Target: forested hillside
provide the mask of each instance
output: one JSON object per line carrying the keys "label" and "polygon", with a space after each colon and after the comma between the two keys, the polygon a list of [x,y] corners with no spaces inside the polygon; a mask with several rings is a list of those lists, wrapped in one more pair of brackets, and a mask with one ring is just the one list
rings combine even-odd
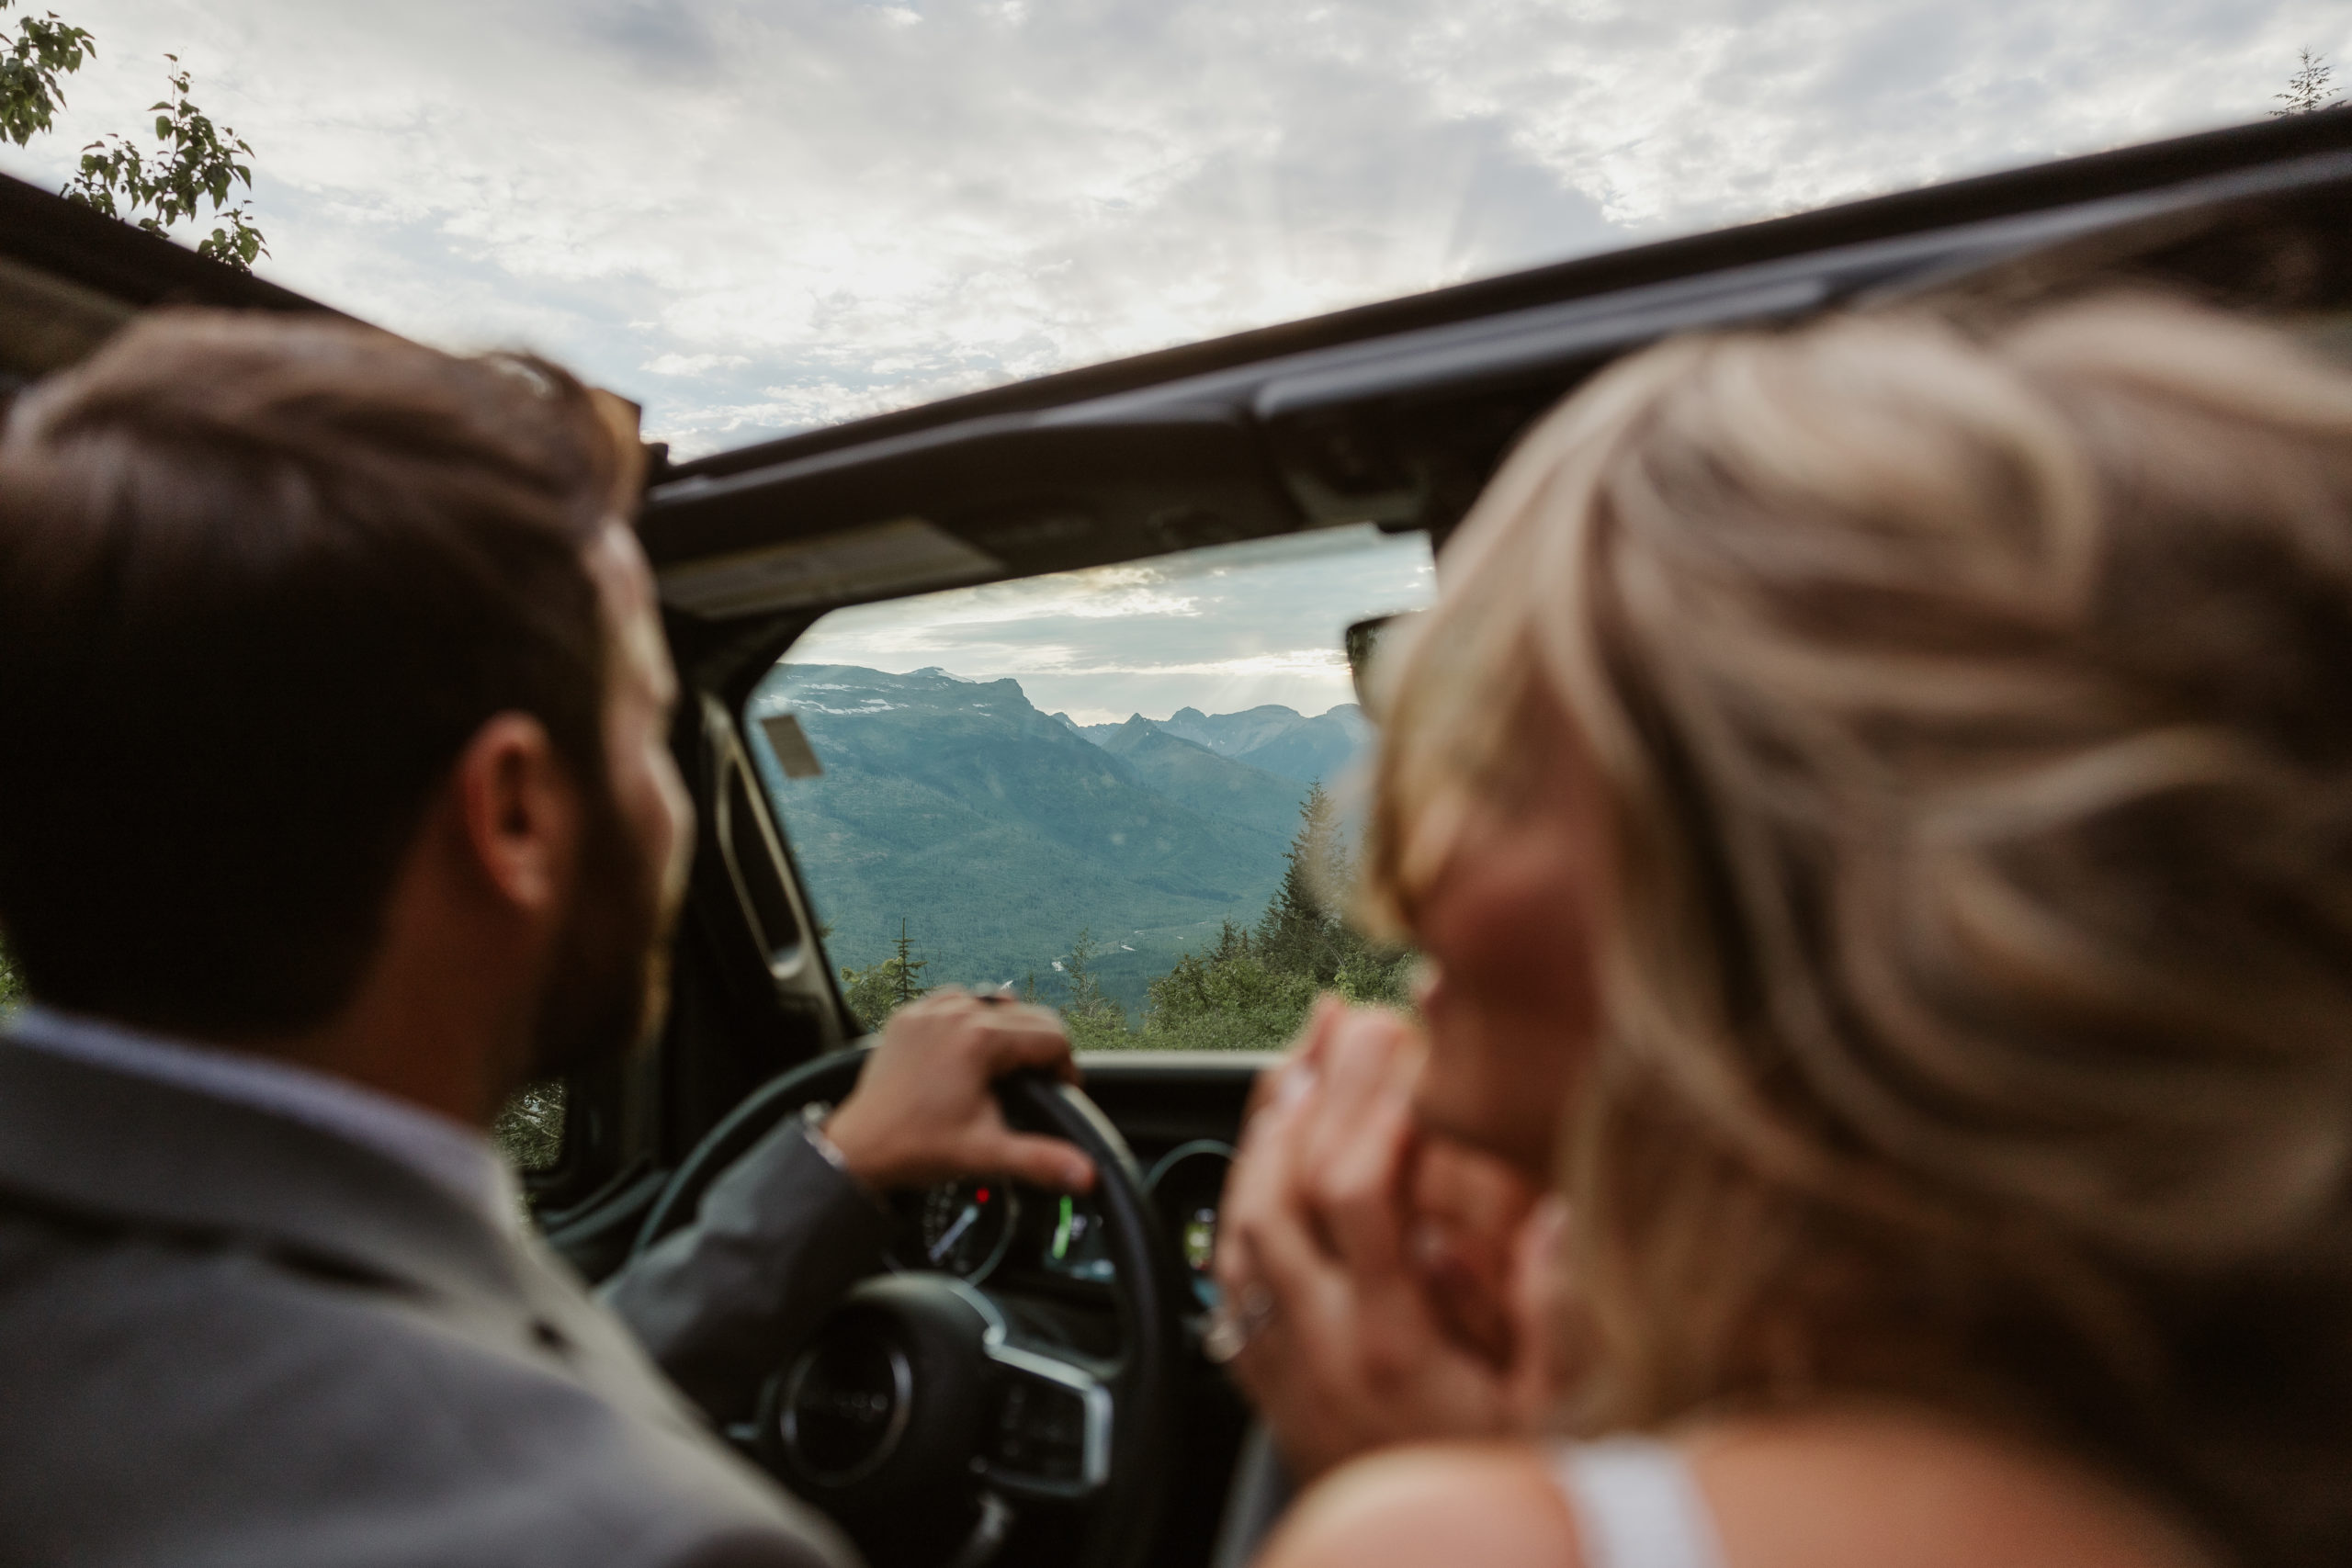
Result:
{"label": "forested hillside", "polygon": [[1058,1001],[1068,993],[1071,951],[1081,931],[1093,936],[1092,976],[1108,998],[1139,1016],[1148,985],[1187,953],[1212,946],[1225,922],[1254,922],[1283,876],[1284,852],[1309,783],[1251,766],[1140,719],[1106,728],[1100,741],[1064,720],[1037,712],[1013,680],[973,683],[934,670],[899,674],[849,666],[781,665],[752,701],[753,720],[788,712],[799,721],[825,771],[817,779],[784,780],[763,737],[752,741],[838,964],[863,971],[890,957],[902,931],[929,964],[923,983],[1021,984],[1034,975],[1040,993]]}
{"label": "forested hillside", "polygon": [[[1415,955],[1371,943],[1332,908],[1325,891],[1348,874],[1329,798],[1318,786],[1311,786],[1285,854],[1283,878],[1255,922],[1221,921],[1214,942],[1181,954],[1169,971],[1149,982],[1141,1013],[1104,992],[1096,971],[1102,950],[1090,931],[1081,931],[1048,987],[1027,976],[1018,989],[1024,999],[1057,1005],[1078,1048],[1278,1050],[1294,1038],[1317,995],[1333,992],[1351,1002],[1408,1008]],[[903,929],[889,955],[872,966],[842,969],[844,1000],[868,1029],[879,1029],[893,1010],[919,998],[936,983],[927,972],[932,966]]]}

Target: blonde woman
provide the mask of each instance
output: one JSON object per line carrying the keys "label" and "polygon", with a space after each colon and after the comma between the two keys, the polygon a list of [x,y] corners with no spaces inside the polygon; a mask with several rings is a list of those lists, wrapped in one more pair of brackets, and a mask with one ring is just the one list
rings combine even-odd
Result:
{"label": "blonde woman", "polygon": [[[1432,958],[1425,1043],[1392,1021],[1329,1010],[1250,1129],[1220,1254],[1236,1365],[1302,1473],[1329,1469],[1267,1551],[1273,1568],[1419,1564],[1618,1568],[2332,1566],[2352,1562],[2352,379],[2267,331],[2175,303],[2110,299],[2064,307],[1994,330],[1888,316],[1666,344],[1600,377],[1527,437],[1448,550],[1441,601],[1389,670],[1366,874],[1371,909]],[[1439,1134],[1551,1175],[1562,1198],[1523,1233],[1516,1340],[1501,1358],[1467,1351],[1431,1312],[1404,1203],[1415,1146]],[[1495,1436],[1341,1462],[1396,1438]]]}

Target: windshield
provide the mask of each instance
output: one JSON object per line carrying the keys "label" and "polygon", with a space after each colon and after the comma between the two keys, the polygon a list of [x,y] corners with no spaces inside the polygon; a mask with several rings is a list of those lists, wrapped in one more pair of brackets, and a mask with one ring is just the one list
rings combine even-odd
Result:
{"label": "windshield", "polygon": [[1320,987],[1371,999],[1403,1000],[1407,956],[1373,949],[1335,917],[1326,886],[1344,876],[1343,805],[1369,735],[1341,650],[1350,624],[1428,604],[1435,582],[1427,536],[1360,526],[1193,551],[1144,563],[1040,577],[833,612],[809,630],[754,693],[745,716],[754,756],[786,831],[851,1008],[868,1027],[932,986],[1003,987],[1064,1010],[1081,1045],[1249,1046],[1280,1044]]}

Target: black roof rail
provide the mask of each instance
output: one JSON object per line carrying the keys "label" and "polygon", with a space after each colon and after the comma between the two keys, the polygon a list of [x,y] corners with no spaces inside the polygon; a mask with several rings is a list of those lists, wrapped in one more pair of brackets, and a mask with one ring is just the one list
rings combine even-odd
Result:
{"label": "black roof rail", "polygon": [[199,255],[189,248],[20,180],[0,175],[0,258],[135,308],[178,304],[300,311],[325,311],[331,309],[296,292]]}
{"label": "black roof rail", "polygon": [[1030,379],[724,451],[673,466],[663,479],[723,478],[948,424],[996,415],[1024,413],[1308,351],[1935,229],[2016,216],[2088,200],[2122,196],[2294,158],[2352,149],[2352,109],[2277,118],[2018,168],[1625,248]]}

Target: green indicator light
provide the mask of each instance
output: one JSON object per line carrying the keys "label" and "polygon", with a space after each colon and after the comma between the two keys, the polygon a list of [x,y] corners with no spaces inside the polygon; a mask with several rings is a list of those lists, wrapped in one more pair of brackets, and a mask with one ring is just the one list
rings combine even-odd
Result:
{"label": "green indicator light", "polygon": [[1051,1244],[1052,1257],[1057,1262],[1064,1259],[1069,1245],[1073,1219],[1074,1201],[1070,1196],[1065,1195],[1060,1199],[1057,1224]]}
{"label": "green indicator light", "polygon": [[1196,1212],[1182,1226],[1182,1246],[1187,1262],[1193,1269],[1205,1272],[1212,1267],[1215,1252],[1217,1217],[1215,1209],[1203,1209]]}

